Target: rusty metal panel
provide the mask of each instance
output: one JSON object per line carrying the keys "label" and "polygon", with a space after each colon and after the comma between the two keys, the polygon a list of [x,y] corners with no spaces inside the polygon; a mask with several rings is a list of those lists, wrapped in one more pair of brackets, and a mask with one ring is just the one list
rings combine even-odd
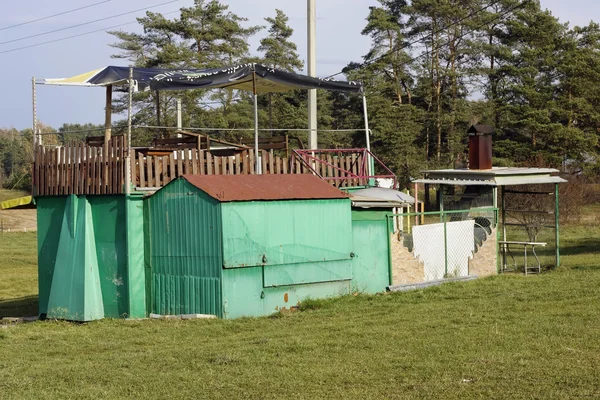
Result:
{"label": "rusty metal panel", "polygon": [[152,299],[151,306],[152,312],[160,314],[211,314],[221,316],[221,271],[222,267],[221,248],[221,221],[218,202],[184,180],[178,178],[148,199],[148,219],[149,253],[147,257],[151,273]]}
{"label": "rusty metal panel", "polygon": [[269,200],[333,199],[348,198],[347,194],[335,188],[326,182],[315,176],[306,174],[292,175],[266,174],[262,175],[185,175],[184,179],[210,196],[220,202]]}
{"label": "rusty metal panel", "polygon": [[223,267],[228,268],[244,267],[260,265],[277,265],[350,259],[352,248],[351,208],[349,199],[334,199],[330,200],[301,200],[258,202],[234,202],[221,204],[221,210],[223,226]]}

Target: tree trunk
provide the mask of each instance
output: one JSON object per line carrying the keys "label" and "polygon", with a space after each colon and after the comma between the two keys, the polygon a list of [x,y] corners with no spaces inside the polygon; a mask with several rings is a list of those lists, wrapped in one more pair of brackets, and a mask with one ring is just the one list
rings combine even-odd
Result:
{"label": "tree trunk", "polygon": [[570,87],[568,91],[569,109],[569,114],[568,118],[567,127],[570,128],[572,127],[573,119],[573,115],[572,96],[572,92]]}
{"label": "tree trunk", "polygon": [[452,162],[454,162],[455,158],[453,152],[453,147],[455,123],[457,107],[457,102],[458,90],[457,86],[456,63],[457,50],[456,47],[456,37],[458,34],[456,27],[454,31],[455,35],[449,46],[450,50],[451,78],[451,116],[449,125],[448,130],[448,138],[447,143],[448,153]]}
{"label": "tree trunk", "polygon": [[[498,109],[498,87],[497,78],[494,71],[495,69],[495,58],[494,54],[490,54],[490,72],[488,78],[490,83],[491,89],[491,100],[493,108],[494,118],[494,123],[497,130],[500,124],[500,113]],[[493,36],[491,33],[489,36],[489,44],[491,49],[493,43]]]}
{"label": "tree trunk", "polygon": [[436,116],[436,158],[439,163],[441,158],[442,134],[442,128],[441,119],[442,115],[441,111],[441,87],[440,70],[439,49],[438,45],[439,41],[439,34],[437,31],[437,23],[435,18],[432,18],[435,35],[435,42],[434,44],[435,48],[433,60],[434,58],[435,92]]}
{"label": "tree trunk", "polygon": [[273,127],[272,110],[272,93],[269,92],[268,95],[268,115],[269,123],[270,135],[273,136],[273,130],[272,132]]}
{"label": "tree trunk", "polygon": [[[398,66],[394,59],[392,62],[392,68],[394,80],[395,81],[394,88],[399,104],[403,104],[402,93],[400,87],[400,81],[399,77]],[[393,52],[394,50],[393,35],[388,29],[388,42],[389,52]]]}

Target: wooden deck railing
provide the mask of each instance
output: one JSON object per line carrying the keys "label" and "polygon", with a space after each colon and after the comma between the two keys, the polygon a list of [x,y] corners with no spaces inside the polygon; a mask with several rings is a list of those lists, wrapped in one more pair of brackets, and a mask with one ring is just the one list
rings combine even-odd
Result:
{"label": "wooden deck railing", "polygon": [[[49,148],[40,147],[36,150],[33,171],[34,195],[39,196],[64,195],[72,194],[86,195],[120,194],[124,192],[125,174],[125,141],[123,136],[114,136],[108,143],[102,146],[74,143],[61,147]],[[148,155],[148,151],[137,151],[133,149],[131,162],[132,184],[139,189],[159,188],[180,176],[188,174],[212,175],[257,174],[254,150],[242,150],[231,156],[214,156],[209,150],[186,149],[176,150],[164,155]],[[366,184],[364,177],[359,177],[361,167],[364,163],[364,153],[316,154],[309,160],[295,152],[289,157],[276,155],[273,151],[260,150],[260,166],[263,174],[316,174],[336,187],[360,186]]]}
{"label": "wooden deck railing", "polygon": [[100,147],[91,146],[81,143],[74,143],[61,147],[50,148],[41,146],[36,149],[33,170],[33,179],[34,195],[41,196],[75,194],[79,195],[90,194],[118,194],[123,193],[125,157],[125,142],[123,136],[115,136],[107,143]]}

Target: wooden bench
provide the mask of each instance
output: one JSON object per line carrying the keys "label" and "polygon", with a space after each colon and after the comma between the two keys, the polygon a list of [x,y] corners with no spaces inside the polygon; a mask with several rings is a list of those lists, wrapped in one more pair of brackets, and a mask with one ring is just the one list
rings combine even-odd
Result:
{"label": "wooden bench", "polygon": [[[541,273],[541,264],[539,259],[535,251],[535,247],[538,246],[544,247],[548,244],[545,242],[513,241],[498,241],[499,245],[502,246],[503,258],[503,271],[507,271],[506,264],[506,253],[508,250],[508,253],[512,259],[516,271],[517,266],[516,261],[510,250],[510,246],[516,246],[523,247],[524,253],[524,271],[526,276],[531,268],[534,272]],[[531,247],[532,252],[537,262],[537,267],[528,267],[527,258],[527,247]]]}

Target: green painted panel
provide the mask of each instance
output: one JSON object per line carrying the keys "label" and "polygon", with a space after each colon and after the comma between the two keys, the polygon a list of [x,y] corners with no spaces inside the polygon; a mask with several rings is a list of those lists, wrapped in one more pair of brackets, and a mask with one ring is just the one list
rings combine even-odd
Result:
{"label": "green painted panel", "polygon": [[310,263],[279,265],[270,265],[264,266],[264,287],[286,286],[320,282],[326,282],[348,280],[352,279],[352,260],[343,260],[341,261],[335,261]]}
{"label": "green painted panel", "polygon": [[390,238],[387,231],[387,222],[379,220],[353,220],[353,246],[355,254],[353,261],[353,276],[352,287],[354,291],[366,293],[375,293],[385,291],[389,283],[389,267],[388,248]]}
{"label": "green painted panel", "polygon": [[96,256],[95,239],[92,220],[92,208],[86,198],[72,195],[66,198],[66,202],[56,256],[56,262],[47,307],[47,317],[52,318],[57,318],[78,321],[88,321],[104,317],[104,310],[100,285],[100,274]]}
{"label": "green painted panel", "polygon": [[146,230],[149,246],[146,266],[152,286],[152,297],[151,306],[152,312],[163,314],[172,314],[195,313],[222,315],[221,306],[221,223],[219,203],[182,179],[177,179],[146,200],[148,226]]}
{"label": "green painted panel", "polygon": [[146,317],[147,313],[146,300],[146,293],[144,257],[144,229],[140,229],[140,224],[144,223],[144,201],[142,196],[130,196],[126,201],[127,227],[127,248],[128,296],[129,317],[134,318],[141,318]]}
{"label": "green painted panel", "polygon": [[[40,313],[68,319],[91,318],[88,310],[90,306],[89,298],[96,289],[94,285],[88,287],[90,271],[97,275],[101,297],[102,315],[94,314],[92,318],[113,317],[144,317],[146,314],[142,257],[144,253],[142,231],[142,201],[130,206],[129,224],[125,224],[126,196],[58,196],[38,198],[38,253],[40,300]],[[57,312],[58,308],[67,308],[57,303],[68,303],[63,296],[74,296],[69,307],[75,310],[67,315],[63,312]],[[48,304],[51,292],[54,293],[54,311],[48,314]],[[128,258],[127,233],[128,226],[133,233]],[[130,295],[133,288],[138,288],[141,283],[142,291],[134,291],[135,297]],[[60,274],[55,274],[55,270],[60,270]]]}
{"label": "green painted panel", "polygon": [[338,281],[289,286],[262,288],[262,267],[251,267],[249,268],[236,268],[223,270],[223,317],[229,319],[247,316],[263,316],[272,314],[282,309],[293,307],[306,298],[325,298],[339,296],[350,293],[351,286],[349,281]]}
{"label": "green painted panel", "polygon": [[350,259],[352,241],[351,234],[351,216],[350,201],[346,199],[334,200],[306,200],[255,202],[234,202],[221,204],[223,224],[223,264],[225,268],[245,267],[250,266],[300,263]]}
{"label": "green painted panel", "polygon": [[127,236],[125,220],[125,196],[80,196],[89,200],[92,210],[92,217],[95,237],[96,255],[100,270],[102,294],[104,302],[105,317],[116,318],[129,316],[128,276],[127,267],[127,255],[126,244]]}
{"label": "green painted panel", "polygon": [[40,197],[36,199],[37,203],[38,253],[38,276],[39,298],[39,314],[47,314],[48,299],[50,294],[57,253],[65,206],[66,197]]}
{"label": "green painted panel", "polygon": [[355,221],[363,220],[370,221],[386,221],[387,215],[391,213],[391,209],[387,209],[383,211],[363,210],[360,211],[356,210],[352,210],[352,220]]}

